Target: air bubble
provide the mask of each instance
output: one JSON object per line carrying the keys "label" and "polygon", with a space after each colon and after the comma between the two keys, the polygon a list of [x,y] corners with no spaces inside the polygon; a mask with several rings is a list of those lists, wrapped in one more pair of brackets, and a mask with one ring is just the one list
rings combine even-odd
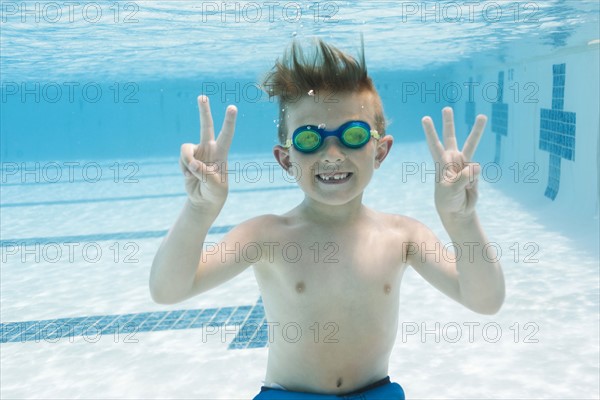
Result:
{"label": "air bubble", "polygon": [[326,124],[324,123],[322,123],[318,125],[319,130],[320,129],[324,129],[326,128]]}
{"label": "air bubble", "polygon": [[308,95],[310,96],[314,96],[314,90],[312,89],[308,91]]}

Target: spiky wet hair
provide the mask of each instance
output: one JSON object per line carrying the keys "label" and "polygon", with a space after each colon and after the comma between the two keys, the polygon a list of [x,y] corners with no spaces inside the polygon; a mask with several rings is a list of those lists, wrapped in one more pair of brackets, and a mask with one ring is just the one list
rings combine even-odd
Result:
{"label": "spiky wet hair", "polygon": [[371,79],[368,75],[364,55],[364,46],[361,37],[361,49],[358,60],[320,39],[316,39],[307,53],[295,39],[285,52],[281,60],[277,60],[275,66],[263,79],[262,88],[270,97],[278,97],[279,105],[279,119],[278,136],[281,145],[287,141],[286,113],[288,105],[307,95],[311,90],[315,92],[323,90],[338,93],[359,93],[365,91],[371,92],[375,99],[375,129],[383,136],[385,132],[385,119],[381,99]]}

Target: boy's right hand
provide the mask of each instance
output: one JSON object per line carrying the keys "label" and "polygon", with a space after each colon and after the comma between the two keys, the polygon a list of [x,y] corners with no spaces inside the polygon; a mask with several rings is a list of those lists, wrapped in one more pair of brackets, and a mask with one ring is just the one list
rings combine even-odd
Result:
{"label": "boy's right hand", "polygon": [[213,123],[208,98],[202,95],[197,98],[200,114],[201,127],[199,144],[186,143],[181,146],[181,153],[179,163],[185,178],[185,186],[188,197],[192,205],[200,207],[222,207],[226,199],[228,192],[227,165],[227,157],[234,133],[237,108],[232,105],[228,107],[221,131],[215,141]]}

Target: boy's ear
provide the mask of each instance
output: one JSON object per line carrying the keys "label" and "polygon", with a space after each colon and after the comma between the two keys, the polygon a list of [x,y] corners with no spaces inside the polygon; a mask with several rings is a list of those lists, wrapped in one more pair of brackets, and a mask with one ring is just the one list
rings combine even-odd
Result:
{"label": "boy's ear", "polygon": [[379,140],[376,152],[375,161],[375,169],[379,168],[384,159],[386,158],[390,151],[393,144],[393,137],[387,134]]}
{"label": "boy's ear", "polygon": [[290,167],[291,167],[291,163],[289,155],[289,150],[285,148],[280,145],[275,145],[273,149],[273,153],[275,158],[279,164],[285,171],[289,171]]}

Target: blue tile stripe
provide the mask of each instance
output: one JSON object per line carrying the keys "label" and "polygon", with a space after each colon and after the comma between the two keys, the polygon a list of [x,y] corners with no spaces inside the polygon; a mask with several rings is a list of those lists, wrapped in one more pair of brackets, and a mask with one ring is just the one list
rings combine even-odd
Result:
{"label": "blue tile stripe", "polygon": [[549,161],[549,172],[548,183],[544,195],[549,198],[553,200],[556,198],[560,185],[560,174],[561,158],[556,155],[551,153]]}
{"label": "blue tile stripe", "polygon": [[574,161],[575,155],[576,114],[571,112],[566,112],[561,110],[541,109],[540,136],[539,148],[550,153],[563,158]]}
{"label": "blue tile stripe", "polygon": [[575,161],[576,113],[564,111],[564,98],[566,78],[566,64],[559,64],[553,65],[552,109],[541,109],[540,114],[540,132],[539,149],[549,153],[549,170],[548,183],[544,195],[554,201],[559,191],[560,184],[561,166],[561,159]]}
{"label": "blue tile stripe", "polygon": [[492,124],[492,131],[496,133],[499,136],[507,136],[508,132],[508,104],[502,103],[493,103],[492,106],[492,113],[493,117]]}
{"label": "blue tile stripe", "polygon": [[[465,118],[465,122],[468,123],[473,123],[475,116],[475,104],[472,91],[470,89],[469,91],[469,95],[466,102],[467,105],[466,109]],[[473,88],[473,79],[471,76],[469,79],[469,88]]]}
{"label": "blue tile stripe", "polygon": [[495,149],[495,154],[494,159],[496,164],[499,164],[499,160],[501,159],[501,135],[496,135],[496,141],[495,139],[496,144]]}
{"label": "blue tile stripe", "polygon": [[[8,182],[6,175],[2,180],[2,185],[7,187],[16,186],[46,185],[54,185],[78,183],[87,184],[91,183],[115,181],[115,177],[103,177],[92,182],[83,178],[73,179],[62,180],[56,181],[51,180],[43,181],[42,180],[30,182],[25,181],[23,182]],[[124,184],[131,183],[138,183],[140,180],[156,178],[160,178],[181,177],[182,175],[180,172],[178,173],[147,174],[138,176],[136,175],[129,178],[124,177],[120,178]]]}
{"label": "blue tile stripe", "polygon": [[108,202],[127,201],[137,201],[142,200],[164,198],[181,197],[185,197],[186,193],[177,193],[173,194],[148,195],[140,196],[115,197],[107,198],[95,198],[85,199],[63,200],[50,201],[32,202],[6,203],[0,204],[0,208],[27,207],[43,206],[62,205]]}
{"label": "blue tile stripe", "polygon": [[[266,347],[268,340],[268,331],[261,299],[254,305],[246,305],[235,307],[230,307],[149,312],[118,315],[108,315],[16,322],[0,323],[0,343],[48,342],[52,343],[77,337],[83,337],[87,340],[97,341],[102,336],[109,336],[126,340],[128,334],[129,340],[135,340],[134,334],[144,332],[154,332],[172,330],[211,328],[223,328],[227,326],[240,327],[239,331],[227,349],[240,349]],[[209,336],[215,330],[210,330],[205,333]]]}
{"label": "blue tile stripe", "polygon": [[476,117],[476,103],[472,101],[466,103],[465,112],[465,122],[468,126],[468,131],[470,131],[471,130]]}
{"label": "blue tile stripe", "polygon": [[558,64],[553,66],[553,84],[552,105],[552,109],[557,110],[564,110],[564,96],[565,86],[566,64]]}
{"label": "blue tile stripe", "polygon": [[264,335],[268,335],[268,327],[267,325],[261,298],[259,300],[255,306],[250,312],[247,318],[240,328],[238,334],[234,339],[229,346],[229,349],[241,349],[248,348],[265,347],[268,341],[264,339]]}
{"label": "blue tile stripe", "polygon": [[[472,91],[469,89],[469,94],[466,102],[465,103],[465,111],[464,115],[465,119],[465,122],[467,126],[467,136],[472,129],[476,116],[476,104],[474,100]],[[471,76],[469,79],[469,84],[468,88],[473,88],[473,79]]]}
{"label": "blue tile stripe", "polygon": [[[104,202],[129,201],[137,201],[142,200],[163,198],[182,197],[182,198],[188,195],[184,193],[176,193],[172,194],[149,195],[139,196],[131,196],[121,197],[101,198],[81,199],[35,202],[8,203],[0,204],[0,208],[23,207],[42,206],[80,204]],[[299,187],[294,185],[287,186],[277,186],[256,188],[230,189],[229,193],[236,193],[259,192],[266,191],[289,190],[299,189]]]}
{"label": "blue tile stripe", "polygon": [[500,71],[498,74],[498,97],[496,102],[492,104],[492,131],[497,134],[495,156],[494,162],[498,164],[500,163],[501,149],[501,141],[500,136],[508,136],[508,119],[509,115],[508,108],[508,104],[503,102],[504,84],[504,71]]}
{"label": "blue tile stripe", "polygon": [[[123,232],[81,235],[46,237],[20,238],[0,240],[0,247],[42,245],[53,243],[70,243],[91,242],[115,240],[138,239],[158,238],[163,237],[168,233],[168,230],[160,230],[156,231],[141,231]],[[208,234],[217,234],[226,233],[232,229],[235,225],[227,225],[223,226],[214,226],[209,229]]]}
{"label": "blue tile stripe", "polygon": [[497,103],[503,103],[504,83],[504,71],[500,71],[498,75],[498,83],[499,89]]}

